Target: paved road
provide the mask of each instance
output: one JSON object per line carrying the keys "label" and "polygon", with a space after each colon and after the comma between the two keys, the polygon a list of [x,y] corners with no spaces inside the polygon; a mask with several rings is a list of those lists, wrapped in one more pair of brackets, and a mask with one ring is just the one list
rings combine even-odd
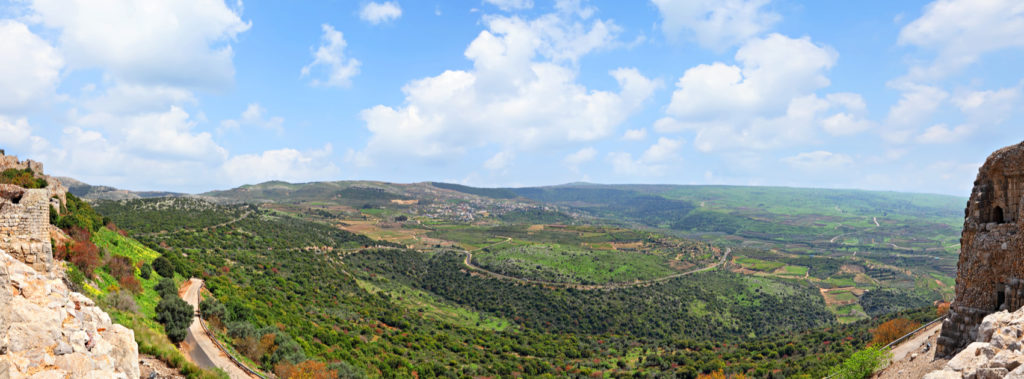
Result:
{"label": "paved road", "polygon": [[[645,286],[670,280],[676,278],[713,269],[725,263],[729,254],[731,253],[731,248],[727,248],[719,261],[709,266],[650,280],[640,280],[632,282],[599,284],[587,285],[574,283],[552,282],[518,278],[494,272],[476,265],[472,261],[472,251],[461,251],[465,254],[464,265],[476,271],[492,277],[527,284],[535,284],[552,287],[571,288],[584,290],[605,289],[616,289],[640,286]],[[507,241],[497,243],[499,244]]]}
{"label": "paved road", "polygon": [[[205,332],[197,315],[189,328],[185,343],[183,345],[183,350],[187,350],[186,358],[203,368],[219,368],[227,373],[231,379],[254,379],[249,374],[240,368],[218,348]],[[200,294],[200,290],[202,286],[202,280],[195,278],[191,278],[183,284],[179,292],[183,299],[192,306],[198,314]]]}
{"label": "paved road", "polygon": [[[901,361],[913,352],[919,352],[926,341],[936,333],[941,328],[942,324],[941,322],[936,322],[936,323],[923,330],[919,331],[915,336],[897,345],[892,348],[893,358],[893,362]],[[932,345],[932,349],[936,348]]]}

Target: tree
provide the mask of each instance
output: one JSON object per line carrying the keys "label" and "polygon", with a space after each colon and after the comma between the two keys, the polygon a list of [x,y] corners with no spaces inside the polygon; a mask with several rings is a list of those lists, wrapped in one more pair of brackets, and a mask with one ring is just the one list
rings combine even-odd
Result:
{"label": "tree", "polygon": [[177,297],[177,288],[172,279],[166,278],[162,278],[154,288],[161,297]]}
{"label": "tree", "polygon": [[877,346],[869,346],[863,350],[856,352],[839,366],[833,369],[830,377],[836,379],[863,379],[871,377],[876,370],[884,366],[892,356],[890,349]]}
{"label": "tree", "polygon": [[889,343],[903,336],[919,327],[921,324],[904,318],[896,318],[880,324],[877,328],[872,330],[873,338],[871,342],[872,344],[881,346]]}
{"label": "tree", "polygon": [[215,319],[221,322],[226,321],[225,316],[227,311],[225,305],[214,299],[203,299],[199,305],[201,318],[202,317],[207,320],[211,320]]}
{"label": "tree", "polygon": [[153,261],[153,269],[161,276],[165,278],[169,278],[173,277],[174,271],[174,267],[172,263],[166,257],[160,256]]}
{"label": "tree", "polygon": [[187,330],[192,321],[194,313],[193,307],[177,296],[164,296],[158,304],[156,308],[156,320],[164,325],[167,335],[171,342],[177,344],[184,340],[187,334]]}

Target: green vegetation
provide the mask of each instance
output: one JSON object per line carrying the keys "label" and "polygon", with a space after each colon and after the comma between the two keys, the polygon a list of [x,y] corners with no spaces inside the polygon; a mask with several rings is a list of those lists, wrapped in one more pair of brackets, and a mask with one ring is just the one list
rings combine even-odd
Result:
{"label": "green vegetation", "polygon": [[[293,184],[273,182],[212,194],[220,198],[278,202],[265,206],[223,205],[188,210],[182,201],[167,213],[128,211],[142,203],[106,203],[118,225],[144,225],[150,217],[158,227],[132,232],[146,245],[161,253],[164,261],[152,262],[153,270],[204,277],[211,295],[200,311],[224,343],[265,370],[283,374],[304,366],[374,377],[490,376],[494,377],[671,376],[692,378],[702,373],[746,374],[753,377],[824,376],[872,340],[870,330],[897,314],[920,321],[934,317],[932,308],[906,314],[907,307],[926,306],[942,295],[951,267],[956,215],[946,209],[953,198],[851,191],[669,186],[565,186],[536,189],[485,189],[439,184],[396,185],[367,182]],[[490,278],[464,266],[461,249],[473,251],[473,263],[491,271],[524,279],[594,285],[660,277],[716,263],[727,246],[735,263],[648,286],[595,290],[558,288]],[[407,249],[337,229],[336,225],[382,237],[404,233],[420,250]],[[828,307],[818,288],[831,289]]]}
{"label": "green vegetation", "polygon": [[865,379],[871,377],[875,371],[885,367],[892,355],[888,348],[884,348],[876,346],[870,346],[853,354],[841,365],[836,367],[830,375],[834,378],[839,379]]}
{"label": "green vegetation", "polygon": [[35,177],[33,170],[28,168],[24,169],[7,169],[1,172],[0,173],[0,184],[11,184],[30,189],[46,188],[47,184],[46,180]]}

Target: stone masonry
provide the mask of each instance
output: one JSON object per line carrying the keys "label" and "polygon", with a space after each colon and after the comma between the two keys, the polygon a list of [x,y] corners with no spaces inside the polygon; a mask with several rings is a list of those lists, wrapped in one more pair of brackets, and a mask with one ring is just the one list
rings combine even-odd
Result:
{"label": "stone masonry", "polygon": [[5,250],[12,256],[40,271],[48,272],[53,269],[52,248],[50,242],[49,206],[48,192],[44,189],[26,189],[13,185],[0,184],[0,249]]}
{"label": "stone masonry", "polygon": [[1002,310],[1014,311],[1024,305],[1024,217],[1024,143],[1000,149],[992,154],[980,169],[969,201],[966,208],[957,273],[955,299],[951,305],[949,316],[943,323],[936,353],[936,357],[951,357],[978,338],[978,326],[987,315]]}

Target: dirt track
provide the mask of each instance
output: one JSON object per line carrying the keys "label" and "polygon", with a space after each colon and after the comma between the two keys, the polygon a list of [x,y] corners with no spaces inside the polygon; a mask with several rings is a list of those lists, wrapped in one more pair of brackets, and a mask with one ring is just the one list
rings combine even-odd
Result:
{"label": "dirt track", "polygon": [[[599,284],[587,285],[575,283],[550,282],[513,277],[491,271],[473,264],[471,251],[461,251],[465,254],[464,265],[473,270],[487,276],[500,279],[514,281],[524,284],[531,284],[540,285],[548,287],[571,288],[582,290],[605,290],[645,286],[663,282],[676,278],[692,274],[698,272],[707,271],[722,265],[726,262],[728,256],[731,252],[731,248],[727,248],[725,252],[717,263],[705,267],[650,280],[640,280],[632,282]],[[491,246],[507,242],[508,241],[502,241]]]}

